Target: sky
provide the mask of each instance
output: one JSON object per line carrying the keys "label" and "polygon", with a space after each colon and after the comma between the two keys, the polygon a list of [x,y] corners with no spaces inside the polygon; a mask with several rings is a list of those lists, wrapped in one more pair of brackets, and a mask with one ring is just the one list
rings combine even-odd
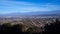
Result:
{"label": "sky", "polygon": [[41,11],[39,12],[44,11],[42,12],[46,11],[47,11],[60,10],[60,0],[0,0],[0,14],[4,14],[17,12],[25,13],[28,12],[32,12]]}

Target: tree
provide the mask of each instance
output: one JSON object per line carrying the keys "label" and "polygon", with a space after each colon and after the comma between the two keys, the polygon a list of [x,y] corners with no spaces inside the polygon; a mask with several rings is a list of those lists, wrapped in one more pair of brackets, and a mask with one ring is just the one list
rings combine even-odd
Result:
{"label": "tree", "polygon": [[45,26],[45,31],[42,33],[47,34],[58,33],[60,33],[60,22],[57,18],[56,21],[54,24],[48,25]]}
{"label": "tree", "polygon": [[28,28],[27,33],[29,34],[33,34],[38,28],[39,27],[34,27],[36,26]]}

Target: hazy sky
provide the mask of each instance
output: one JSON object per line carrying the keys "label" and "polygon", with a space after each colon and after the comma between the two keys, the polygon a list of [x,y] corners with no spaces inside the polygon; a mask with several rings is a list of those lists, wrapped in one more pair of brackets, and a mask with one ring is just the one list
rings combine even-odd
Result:
{"label": "hazy sky", "polygon": [[60,10],[60,0],[0,0],[0,14],[10,13],[19,12],[25,13],[26,12],[41,11],[47,11],[56,10]]}

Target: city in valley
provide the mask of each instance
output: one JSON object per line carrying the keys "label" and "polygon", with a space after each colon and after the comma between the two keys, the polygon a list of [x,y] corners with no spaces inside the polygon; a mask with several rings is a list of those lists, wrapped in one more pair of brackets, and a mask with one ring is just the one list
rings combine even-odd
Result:
{"label": "city in valley", "polygon": [[[60,20],[60,16],[18,16],[14,17],[10,16],[6,16],[4,17],[0,17],[0,25],[4,25],[4,24],[8,26],[8,27],[11,26],[11,27],[15,25],[18,25],[16,26],[21,25],[22,27],[22,31],[24,32],[29,31],[29,28],[33,28],[33,31],[31,32],[37,33],[45,31],[45,28],[44,28],[47,24],[49,27],[52,23],[54,25],[57,19],[58,19],[59,22]],[[35,26],[36,29],[34,29]],[[2,31],[4,30],[3,28]],[[12,31],[12,30],[11,29],[11,31]]]}

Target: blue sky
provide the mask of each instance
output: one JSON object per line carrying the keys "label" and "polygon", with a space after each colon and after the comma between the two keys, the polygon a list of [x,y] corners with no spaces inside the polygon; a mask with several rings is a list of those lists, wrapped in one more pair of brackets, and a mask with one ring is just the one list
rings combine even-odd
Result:
{"label": "blue sky", "polygon": [[60,10],[60,0],[0,0],[0,14],[4,14],[17,12],[22,12],[23,13],[30,12],[43,11],[49,11],[56,10]]}

